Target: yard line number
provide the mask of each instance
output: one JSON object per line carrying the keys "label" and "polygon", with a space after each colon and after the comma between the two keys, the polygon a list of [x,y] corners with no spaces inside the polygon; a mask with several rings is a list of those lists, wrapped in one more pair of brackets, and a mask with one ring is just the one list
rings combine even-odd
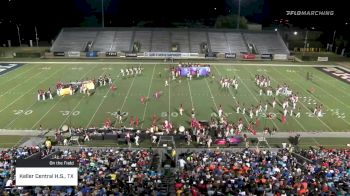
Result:
{"label": "yard line number", "polygon": [[[176,118],[177,116],[178,118],[179,114],[178,112],[171,112],[170,116],[171,114],[171,118],[172,117]],[[165,118],[168,117],[168,112],[161,112],[161,117]]]}
{"label": "yard line number", "polygon": [[61,116],[66,116],[70,115],[77,116],[80,114],[80,111],[61,111],[59,112],[63,115]]}
{"label": "yard line number", "polygon": [[13,114],[16,115],[29,115],[33,113],[33,110],[13,110]]}

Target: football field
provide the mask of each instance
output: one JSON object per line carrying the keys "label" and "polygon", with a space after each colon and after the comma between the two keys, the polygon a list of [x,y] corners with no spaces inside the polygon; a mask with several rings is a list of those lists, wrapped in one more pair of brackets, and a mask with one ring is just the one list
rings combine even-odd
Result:
{"label": "football field", "polygon": [[[278,131],[300,131],[311,132],[334,131],[338,132],[350,130],[350,84],[330,76],[312,66],[288,65],[259,65],[211,63],[211,72],[215,75],[215,79],[210,78],[201,78],[169,80],[171,66],[177,66],[177,64],[165,63],[138,62],[132,63],[103,62],[66,63],[62,62],[52,63],[32,63],[25,64],[0,76],[0,129],[27,130],[38,129],[41,124],[44,129],[56,129],[66,125],[76,127],[102,127],[105,119],[110,118],[116,127],[129,126],[130,117],[139,118],[140,122],[139,128],[148,128],[151,124],[152,115],[156,115],[159,123],[166,119],[171,121],[174,126],[189,126],[191,107],[195,108],[197,120],[208,120],[212,117],[216,117],[220,104],[229,121],[236,123],[240,117],[245,122],[255,121],[257,117],[261,121],[258,131],[262,131],[263,127],[276,127]],[[109,85],[98,87],[93,95],[89,96],[79,93],[62,97],[54,95],[53,100],[37,101],[37,90],[50,88],[55,92],[56,81],[68,82],[96,78],[106,74],[111,76],[117,90],[111,89]],[[285,83],[300,97],[296,108],[301,108],[301,117],[297,118],[288,114],[286,124],[281,124],[282,108],[281,103],[287,98],[282,95],[276,97],[277,103],[276,109],[272,109],[271,104],[274,96],[259,95],[259,88],[255,83],[255,74],[267,76],[271,79],[272,88]],[[238,90],[231,88],[227,90],[221,88],[219,81],[220,77],[237,78],[239,85]],[[140,65],[144,68],[143,75],[130,77],[121,77],[119,70],[132,67],[138,67]],[[269,104],[267,112],[262,112],[250,119],[248,111],[251,105],[257,106],[260,101],[262,105]],[[312,113],[316,104],[323,104],[323,117],[317,117]],[[117,122],[115,117],[118,110],[125,114],[122,124]],[[236,107],[237,103],[246,107],[246,114],[236,113]],[[183,116],[179,115],[178,109],[181,103],[185,111]],[[149,98],[145,105],[140,102],[141,95]],[[157,91],[161,91],[160,99],[155,99],[153,95]],[[307,72],[313,75],[312,80],[307,80]],[[168,86],[164,85],[166,78],[170,81]],[[272,118],[268,118],[268,112]]]}

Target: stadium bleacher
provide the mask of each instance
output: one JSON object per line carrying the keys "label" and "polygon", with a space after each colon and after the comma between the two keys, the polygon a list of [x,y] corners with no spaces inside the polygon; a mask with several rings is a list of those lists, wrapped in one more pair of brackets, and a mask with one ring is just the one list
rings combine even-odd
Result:
{"label": "stadium bleacher", "polygon": [[288,48],[286,46],[282,40],[275,31],[274,33],[244,33],[244,35],[248,43],[253,43],[257,49],[259,54],[289,54]]}
{"label": "stadium bleacher", "polygon": [[289,51],[284,42],[278,33],[269,31],[253,32],[239,32],[231,30],[203,29],[185,29],[147,28],[143,29],[133,28],[107,28],[103,29],[93,28],[64,28],[57,37],[51,49],[52,52],[85,51],[87,44],[91,41],[92,45],[90,50],[94,51],[103,52],[111,51],[118,52],[127,52],[132,51],[133,44],[137,42],[141,44],[140,52],[171,52],[171,48],[173,44],[178,44],[180,52],[184,52],[201,53],[200,44],[207,43],[210,52],[221,53],[245,53],[250,51],[248,45],[254,45],[256,50],[256,54],[289,54]]}

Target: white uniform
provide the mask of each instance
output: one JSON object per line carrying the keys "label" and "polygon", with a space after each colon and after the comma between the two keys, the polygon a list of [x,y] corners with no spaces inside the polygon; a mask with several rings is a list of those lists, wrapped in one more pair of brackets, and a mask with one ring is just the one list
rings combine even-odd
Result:
{"label": "white uniform", "polygon": [[183,112],[184,110],[181,106],[179,110],[180,116],[184,115],[183,114]]}
{"label": "white uniform", "polygon": [[223,112],[222,109],[219,109],[218,112],[218,116],[221,117]]}

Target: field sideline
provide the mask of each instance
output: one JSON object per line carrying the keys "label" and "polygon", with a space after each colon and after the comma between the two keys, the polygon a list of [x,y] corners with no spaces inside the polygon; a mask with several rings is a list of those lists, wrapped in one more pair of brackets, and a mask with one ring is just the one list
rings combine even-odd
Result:
{"label": "field sideline", "polygon": [[[38,129],[41,124],[44,128],[55,129],[65,124],[77,127],[97,126],[102,128],[103,122],[107,117],[112,119],[116,111],[120,110],[128,113],[128,117],[122,125],[114,122],[117,126],[128,125],[130,115],[141,119],[140,127],[145,128],[149,127],[151,118],[154,113],[160,118],[159,122],[167,118],[176,126],[182,125],[188,126],[190,109],[192,105],[196,110],[198,119],[209,120],[217,111],[220,104],[230,121],[235,122],[242,117],[246,122],[250,120],[248,115],[236,114],[235,107],[237,101],[246,105],[255,105],[259,102],[271,102],[272,98],[265,95],[259,96],[257,87],[254,82],[254,74],[263,74],[269,76],[273,87],[279,84],[287,83],[294,91],[300,94],[300,106],[302,110],[301,118],[288,117],[285,126],[279,120],[281,113],[281,105],[273,112],[277,118],[273,120],[266,119],[266,115],[260,113],[259,117],[261,124],[258,131],[261,131],[264,126],[275,127],[280,131],[288,131],[292,132],[299,131],[311,132],[330,131],[349,131],[350,119],[350,105],[348,104],[350,88],[348,84],[329,76],[314,68],[315,65],[299,65],[271,64],[262,66],[258,63],[237,64],[219,63],[211,63],[213,72],[216,76],[215,82],[208,78],[194,79],[190,81],[186,79],[180,81],[170,81],[169,87],[164,86],[165,77],[169,74],[169,63],[133,62],[72,62],[68,63],[60,62],[31,62],[0,76],[0,129]],[[36,101],[37,89],[54,89],[56,82],[60,80],[69,82],[86,78],[96,77],[110,73],[118,89],[114,92],[108,87],[99,87],[94,95],[89,97],[79,94],[63,97],[54,97],[54,100]],[[220,89],[217,81],[220,76],[226,76],[230,78],[237,77],[239,82],[239,88],[237,92],[232,89],[228,91]],[[143,75],[124,79],[119,77],[120,69],[126,67],[137,66],[141,64],[145,67]],[[319,118],[312,115],[312,110],[314,103],[323,104],[325,115]],[[164,92],[158,101],[152,98],[153,93],[159,90]],[[183,104],[186,116],[180,117],[178,113],[179,104]],[[151,97],[146,105],[142,105],[139,100],[141,96]],[[306,72],[313,73],[314,81],[306,81]],[[317,90],[312,94],[308,92],[311,87]],[[278,97],[280,103],[284,97]]]}

